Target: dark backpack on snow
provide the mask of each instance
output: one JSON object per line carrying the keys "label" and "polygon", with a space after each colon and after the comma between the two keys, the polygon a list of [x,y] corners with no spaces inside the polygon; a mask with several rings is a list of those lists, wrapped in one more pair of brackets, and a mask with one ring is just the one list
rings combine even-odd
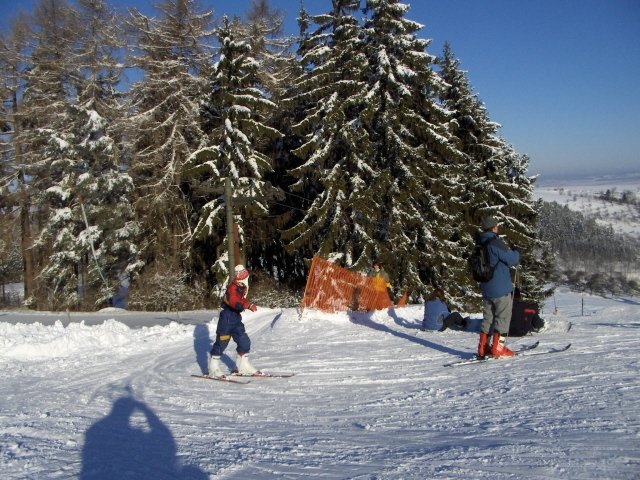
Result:
{"label": "dark backpack on snow", "polygon": [[471,273],[474,280],[480,282],[487,282],[491,280],[493,276],[495,268],[490,266],[489,257],[488,246],[495,238],[491,238],[483,242],[478,239],[469,258],[469,264]]}
{"label": "dark backpack on snow", "polygon": [[539,310],[538,305],[532,302],[527,302],[516,300],[514,300],[512,314],[509,331],[509,336],[523,336],[532,331],[540,329],[544,324],[538,313]]}

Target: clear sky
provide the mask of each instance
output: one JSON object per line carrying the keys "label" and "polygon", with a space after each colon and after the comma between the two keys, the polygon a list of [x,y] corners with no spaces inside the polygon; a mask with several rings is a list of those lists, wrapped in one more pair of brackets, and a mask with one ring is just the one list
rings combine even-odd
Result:
{"label": "clear sky", "polygon": [[[640,0],[403,0],[411,6],[406,17],[424,25],[419,37],[432,40],[428,53],[441,55],[443,43],[447,40],[469,76],[472,87],[486,105],[491,119],[502,125],[501,134],[521,153],[526,153],[531,158],[530,173],[541,174],[542,178],[640,172]],[[212,8],[215,15],[243,15],[252,0],[200,0],[203,6]],[[296,19],[300,4],[300,0],[270,0],[271,5],[286,13],[286,33],[297,34]],[[19,9],[29,10],[36,0],[0,0],[2,18],[0,28],[8,29],[8,19]],[[115,7],[134,6],[151,15],[157,0],[108,0]],[[331,0],[304,0],[305,7],[313,14],[328,11]]]}

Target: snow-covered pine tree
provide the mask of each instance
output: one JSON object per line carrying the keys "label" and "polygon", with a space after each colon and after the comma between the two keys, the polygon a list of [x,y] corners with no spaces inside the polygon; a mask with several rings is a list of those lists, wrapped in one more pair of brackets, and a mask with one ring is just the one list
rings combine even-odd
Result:
{"label": "snow-covered pine tree", "polygon": [[[461,194],[462,221],[460,227],[460,243],[466,251],[470,252],[474,244],[483,216],[495,214],[507,201],[497,192],[493,182],[494,158],[501,154],[503,143],[496,135],[500,125],[490,120],[485,106],[472,89],[466,74],[461,68],[459,60],[455,57],[449,44],[445,43],[442,57],[438,60],[439,72],[447,87],[439,93],[443,105],[453,112],[454,118],[451,131],[458,147],[465,155],[460,167],[463,175],[463,190]],[[471,277],[467,268],[459,279],[460,285],[468,292],[476,292],[475,298],[470,302],[475,307],[480,299],[477,289],[477,283]]]}
{"label": "snow-covered pine tree", "polygon": [[[542,300],[544,283],[550,274],[543,259],[548,258],[547,245],[536,239],[538,208],[532,198],[534,179],[527,176],[528,158],[517,154],[507,142],[497,134],[500,125],[490,120],[485,106],[471,88],[466,73],[461,69],[459,60],[454,56],[450,45],[446,42],[440,62],[440,74],[448,86],[441,94],[442,103],[454,113],[453,133],[457,139],[458,146],[466,155],[463,167],[465,186],[462,198],[463,228],[460,233],[461,243],[469,252],[479,230],[479,226],[484,216],[493,215],[500,219],[507,237],[522,253],[522,263],[518,270],[521,284],[527,297],[538,301]],[[477,286],[468,272],[459,280],[467,291],[475,292],[478,301]]]}
{"label": "snow-covered pine tree", "polygon": [[273,170],[267,177],[271,183],[283,192],[284,198],[272,203],[269,216],[264,222],[260,222],[262,245],[259,249],[253,248],[254,262],[259,258],[259,264],[264,271],[295,289],[302,289],[307,279],[309,260],[313,254],[312,250],[301,247],[292,249],[284,248],[280,232],[299,222],[303,217],[306,207],[310,204],[308,192],[299,192],[293,193],[290,186],[298,180],[290,174],[290,170],[300,164],[300,159],[292,153],[304,142],[302,136],[294,133],[292,127],[304,118],[306,110],[310,107],[308,103],[302,103],[297,96],[298,89],[295,80],[300,77],[305,69],[303,65],[305,38],[308,38],[309,15],[301,4],[298,21],[300,28],[300,35],[297,39],[298,48],[296,54],[284,53],[286,65],[279,64],[280,71],[286,76],[277,87],[272,98],[278,105],[278,109],[274,111],[271,120],[271,125],[282,133],[281,137],[269,143],[267,151],[273,160]]}
{"label": "snow-covered pine tree", "polygon": [[301,48],[303,72],[295,82],[287,105],[301,120],[293,126],[293,132],[301,137],[303,143],[292,152],[302,161],[288,172],[297,180],[290,187],[292,193],[302,197],[300,204],[306,207],[302,218],[282,233],[289,251],[307,252],[309,256],[316,254],[349,268],[363,270],[369,267],[373,256],[377,253],[377,238],[382,228],[379,217],[380,190],[375,187],[379,173],[372,163],[375,147],[363,126],[362,113],[366,105],[368,67],[360,24],[353,14],[359,10],[359,0],[334,0],[328,13],[309,17],[317,27],[313,32],[304,35]]}
{"label": "snow-covered pine tree", "polygon": [[43,149],[43,164],[49,176],[38,181],[47,185],[39,208],[45,207],[37,246],[47,249],[49,255],[43,259],[40,275],[40,288],[45,291],[50,308],[76,308],[82,303],[83,307],[107,304],[117,289],[121,274],[139,269],[135,236],[137,228],[129,200],[133,187],[130,177],[119,170],[117,149],[110,133],[120,114],[116,86],[120,77],[115,54],[119,46],[115,14],[107,8],[102,0],[79,0],[79,10],[70,11],[67,27],[76,34],[67,52],[73,61],[65,64],[65,97],[60,99],[62,122],[57,118],[52,123],[56,128],[41,128],[38,132],[46,145]]}
{"label": "snow-covered pine tree", "polygon": [[503,183],[498,187],[508,200],[507,206],[503,211],[506,216],[506,233],[510,241],[521,253],[520,264],[517,271],[516,284],[520,289],[524,298],[540,303],[551,294],[547,285],[553,274],[551,245],[540,238],[539,223],[542,204],[534,199],[534,189],[535,177],[528,175],[529,159],[526,154],[518,154],[510,147],[507,159],[508,170],[507,175],[508,181]]}
{"label": "snow-covered pine tree", "polygon": [[283,28],[284,15],[280,10],[272,8],[267,0],[254,0],[245,20],[252,55],[260,65],[258,72],[261,83],[268,92],[272,101],[278,105],[277,109],[269,114],[268,124],[283,133],[281,137],[267,140],[262,151],[273,160],[273,170],[265,175],[265,179],[281,190],[272,190],[278,201],[270,202],[270,212],[268,216],[257,218],[252,222],[252,236],[244,238],[249,244],[246,249],[247,260],[254,270],[258,268],[278,280],[294,283],[297,271],[295,255],[291,256],[283,249],[280,240],[280,230],[291,211],[282,200],[283,192],[288,182],[284,164],[289,148],[290,125],[293,121],[293,115],[284,106],[281,100],[295,77],[295,71],[299,68],[297,60],[292,52],[294,37],[283,37]]}
{"label": "snow-covered pine tree", "polygon": [[268,0],[254,0],[251,8],[247,14],[247,18],[244,25],[253,57],[260,65],[257,73],[265,90],[273,94],[277,98],[282,96],[282,92],[286,89],[291,79],[292,71],[291,63],[292,57],[290,52],[294,39],[283,37],[283,30],[284,14],[279,10],[271,7]]}
{"label": "snow-covered pine tree", "polygon": [[369,17],[365,24],[369,70],[368,103],[364,116],[369,137],[375,140],[375,169],[378,175],[373,185],[378,201],[376,214],[380,225],[376,248],[388,271],[403,290],[410,289],[414,295],[429,293],[437,285],[453,296],[458,292],[460,274],[466,267],[458,239],[461,181],[460,165],[464,157],[451,140],[449,130],[451,113],[439,104],[437,95],[445,86],[433,68],[436,58],[425,51],[430,41],[418,38],[417,33],[422,26],[406,18],[409,6],[394,0],[367,0],[365,10]]}
{"label": "snow-covered pine tree", "polygon": [[[75,93],[73,63],[76,32],[79,28],[76,14],[64,0],[48,0],[37,3],[33,16],[33,45],[25,74],[25,87],[22,99],[22,111],[19,118],[21,129],[17,134],[17,141],[22,149],[19,167],[27,180],[32,202],[31,208],[34,242],[34,273],[38,279],[26,303],[33,307],[54,308],[77,305],[77,273],[73,270],[78,259],[74,256],[72,234],[64,234],[54,237],[51,228],[58,229],[58,222],[68,218],[69,204],[72,200],[67,187],[64,203],[57,202],[46,192],[55,185],[68,180],[67,173],[72,166],[72,161],[65,153],[71,144],[68,129],[68,106]],[[45,277],[37,277],[45,268],[59,261],[66,266],[60,268],[60,279],[51,284]]]}
{"label": "snow-covered pine tree", "polygon": [[[75,194],[80,205],[84,227],[77,237],[84,252],[85,276],[82,281],[84,298],[94,296],[96,304],[107,301],[116,292],[121,281],[137,274],[142,266],[138,245],[140,224],[134,220],[134,211],[131,203],[133,196],[133,182],[129,174],[121,169],[121,157],[118,146],[122,138],[121,128],[123,115],[121,95],[117,88],[121,79],[122,66],[118,56],[124,46],[119,20],[114,10],[106,6],[105,0],[78,0],[79,26],[76,58],[79,63],[77,103],[70,107],[71,128],[75,140],[77,156],[74,160]],[[102,291],[99,295],[90,295],[95,291]]]}
{"label": "snow-covered pine tree", "polygon": [[[202,146],[205,135],[201,128],[200,107],[207,89],[207,75],[212,54],[211,39],[212,12],[199,10],[197,0],[165,0],[157,5],[159,16],[150,18],[134,10],[127,21],[134,40],[128,63],[139,78],[128,91],[131,115],[123,124],[126,157],[136,188],[136,211],[142,222],[145,241],[142,245],[145,262],[154,268],[144,269],[151,275],[159,271],[171,272],[188,282],[197,282],[196,273],[203,275],[203,269],[191,243],[192,226],[197,206],[191,205],[199,185],[187,185],[184,172],[185,164],[192,153]],[[144,283],[144,278],[134,285],[133,291]]]}
{"label": "snow-covered pine tree", "polygon": [[20,212],[20,241],[23,263],[23,279],[24,291],[23,298],[29,298],[34,290],[34,270],[31,225],[31,192],[28,188],[24,169],[21,140],[22,123],[21,119],[22,109],[21,101],[24,90],[24,76],[27,66],[25,59],[30,39],[29,28],[29,19],[25,14],[21,14],[15,20],[10,31],[0,33],[0,70],[2,90],[0,97],[2,101],[2,120],[0,120],[0,130],[3,134],[0,138],[0,147],[6,184],[15,188],[15,198],[9,200],[10,204],[19,206]]}
{"label": "snow-covered pine tree", "polygon": [[263,217],[269,213],[270,188],[263,177],[272,170],[270,158],[263,153],[266,140],[279,137],[280,133],[269,125],[270,117],[276,106],[270,99],[270,93],[262,82],[259,74],[260,63],[254,58],[246,27],[237,19],[231,20],[225,16],[215,33],[220,44],[219,58],[212,69],[208,97],[202,106],[203,129],[207,136],[206,144],[191,156],[187,166],[191,175],[199,182],[210,186],[211,193],[203,198],[206,202],[198,214],[198,223],[193,233],[195,238],[211,237],[219,239],[216,260],[212,268],[217,280],[217,291],[221,294],[228,278],[227,264],[229,247],[226,236],[220,240],[218,236],[225,224],[225,205],[220,198],[225,179],[230,178],[233,186],[234,220],[238,226],[240,249],[247,247],[244,235],[251,236],[253,231],[252,219]]}

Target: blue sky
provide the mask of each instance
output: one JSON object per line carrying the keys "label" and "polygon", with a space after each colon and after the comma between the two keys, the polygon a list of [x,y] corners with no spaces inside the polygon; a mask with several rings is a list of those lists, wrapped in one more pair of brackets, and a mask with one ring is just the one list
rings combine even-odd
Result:
{"label": "blue sky", "polygon": [[[424,25],[419,37],[433,40],[428,50],[431,54],[441,54],[443,43],[449,41],[475,91],[486,104],[491,119],[502,125],[501,134],[521,153],[526,153],[531,159],[530,172],[543,178],[640,172],[640,0],[405,0],[411,7],[406,17]],[[201,0],[204,6],[213,8],[215,16],[244,14],[252,0]],[[287,14],[286,27],[288,33],[297,34],[296,17],[301,3],[297,0],[271,0],[271,4]],[[0,0],[4,19],[0,23],[2,30],[9,28],[6,19],[21,8],[28,9],[36,0]],[[117,7],[134,6],[151,15],[156,0],[110,0]],[[330,9],[330,0],[305,0],[305,7],[313,14]]]}

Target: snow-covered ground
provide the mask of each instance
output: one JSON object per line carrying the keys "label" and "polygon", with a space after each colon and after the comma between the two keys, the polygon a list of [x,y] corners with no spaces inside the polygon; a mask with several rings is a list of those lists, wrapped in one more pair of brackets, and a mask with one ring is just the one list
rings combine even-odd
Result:
{"label": "snow-covered ground", "polygon": [[[450,368],[442,365],[473,353],[478,339],[476,332],[419,331],[422,305],[365,315],[327,314],[311,311],[261,309],[244,317],[253,342],[252,363],[268,372],[296,372],[293,378],[254,379],[247,386],[190,378],[204,368],[216,323],[215,312],[180,313],[180,324],[161,314],[106,312],[112,318],[103,322],[87,313],[84,325],[68,315],[41,314],[40,321],[24,312],[0,312],[0,471],[3,479],[299,479],[638,479],[640,470],[640,299],[591,297],[560,291],[545,310],[548,329],[539,334],[509,341],[513,345],[541,342],[539,349],[573,343],[565,353],[501,360],[479,365]],[[225,359],[229,366],[235,356],[233,341]],[[156,320],[167,324],[148,327]]]}

